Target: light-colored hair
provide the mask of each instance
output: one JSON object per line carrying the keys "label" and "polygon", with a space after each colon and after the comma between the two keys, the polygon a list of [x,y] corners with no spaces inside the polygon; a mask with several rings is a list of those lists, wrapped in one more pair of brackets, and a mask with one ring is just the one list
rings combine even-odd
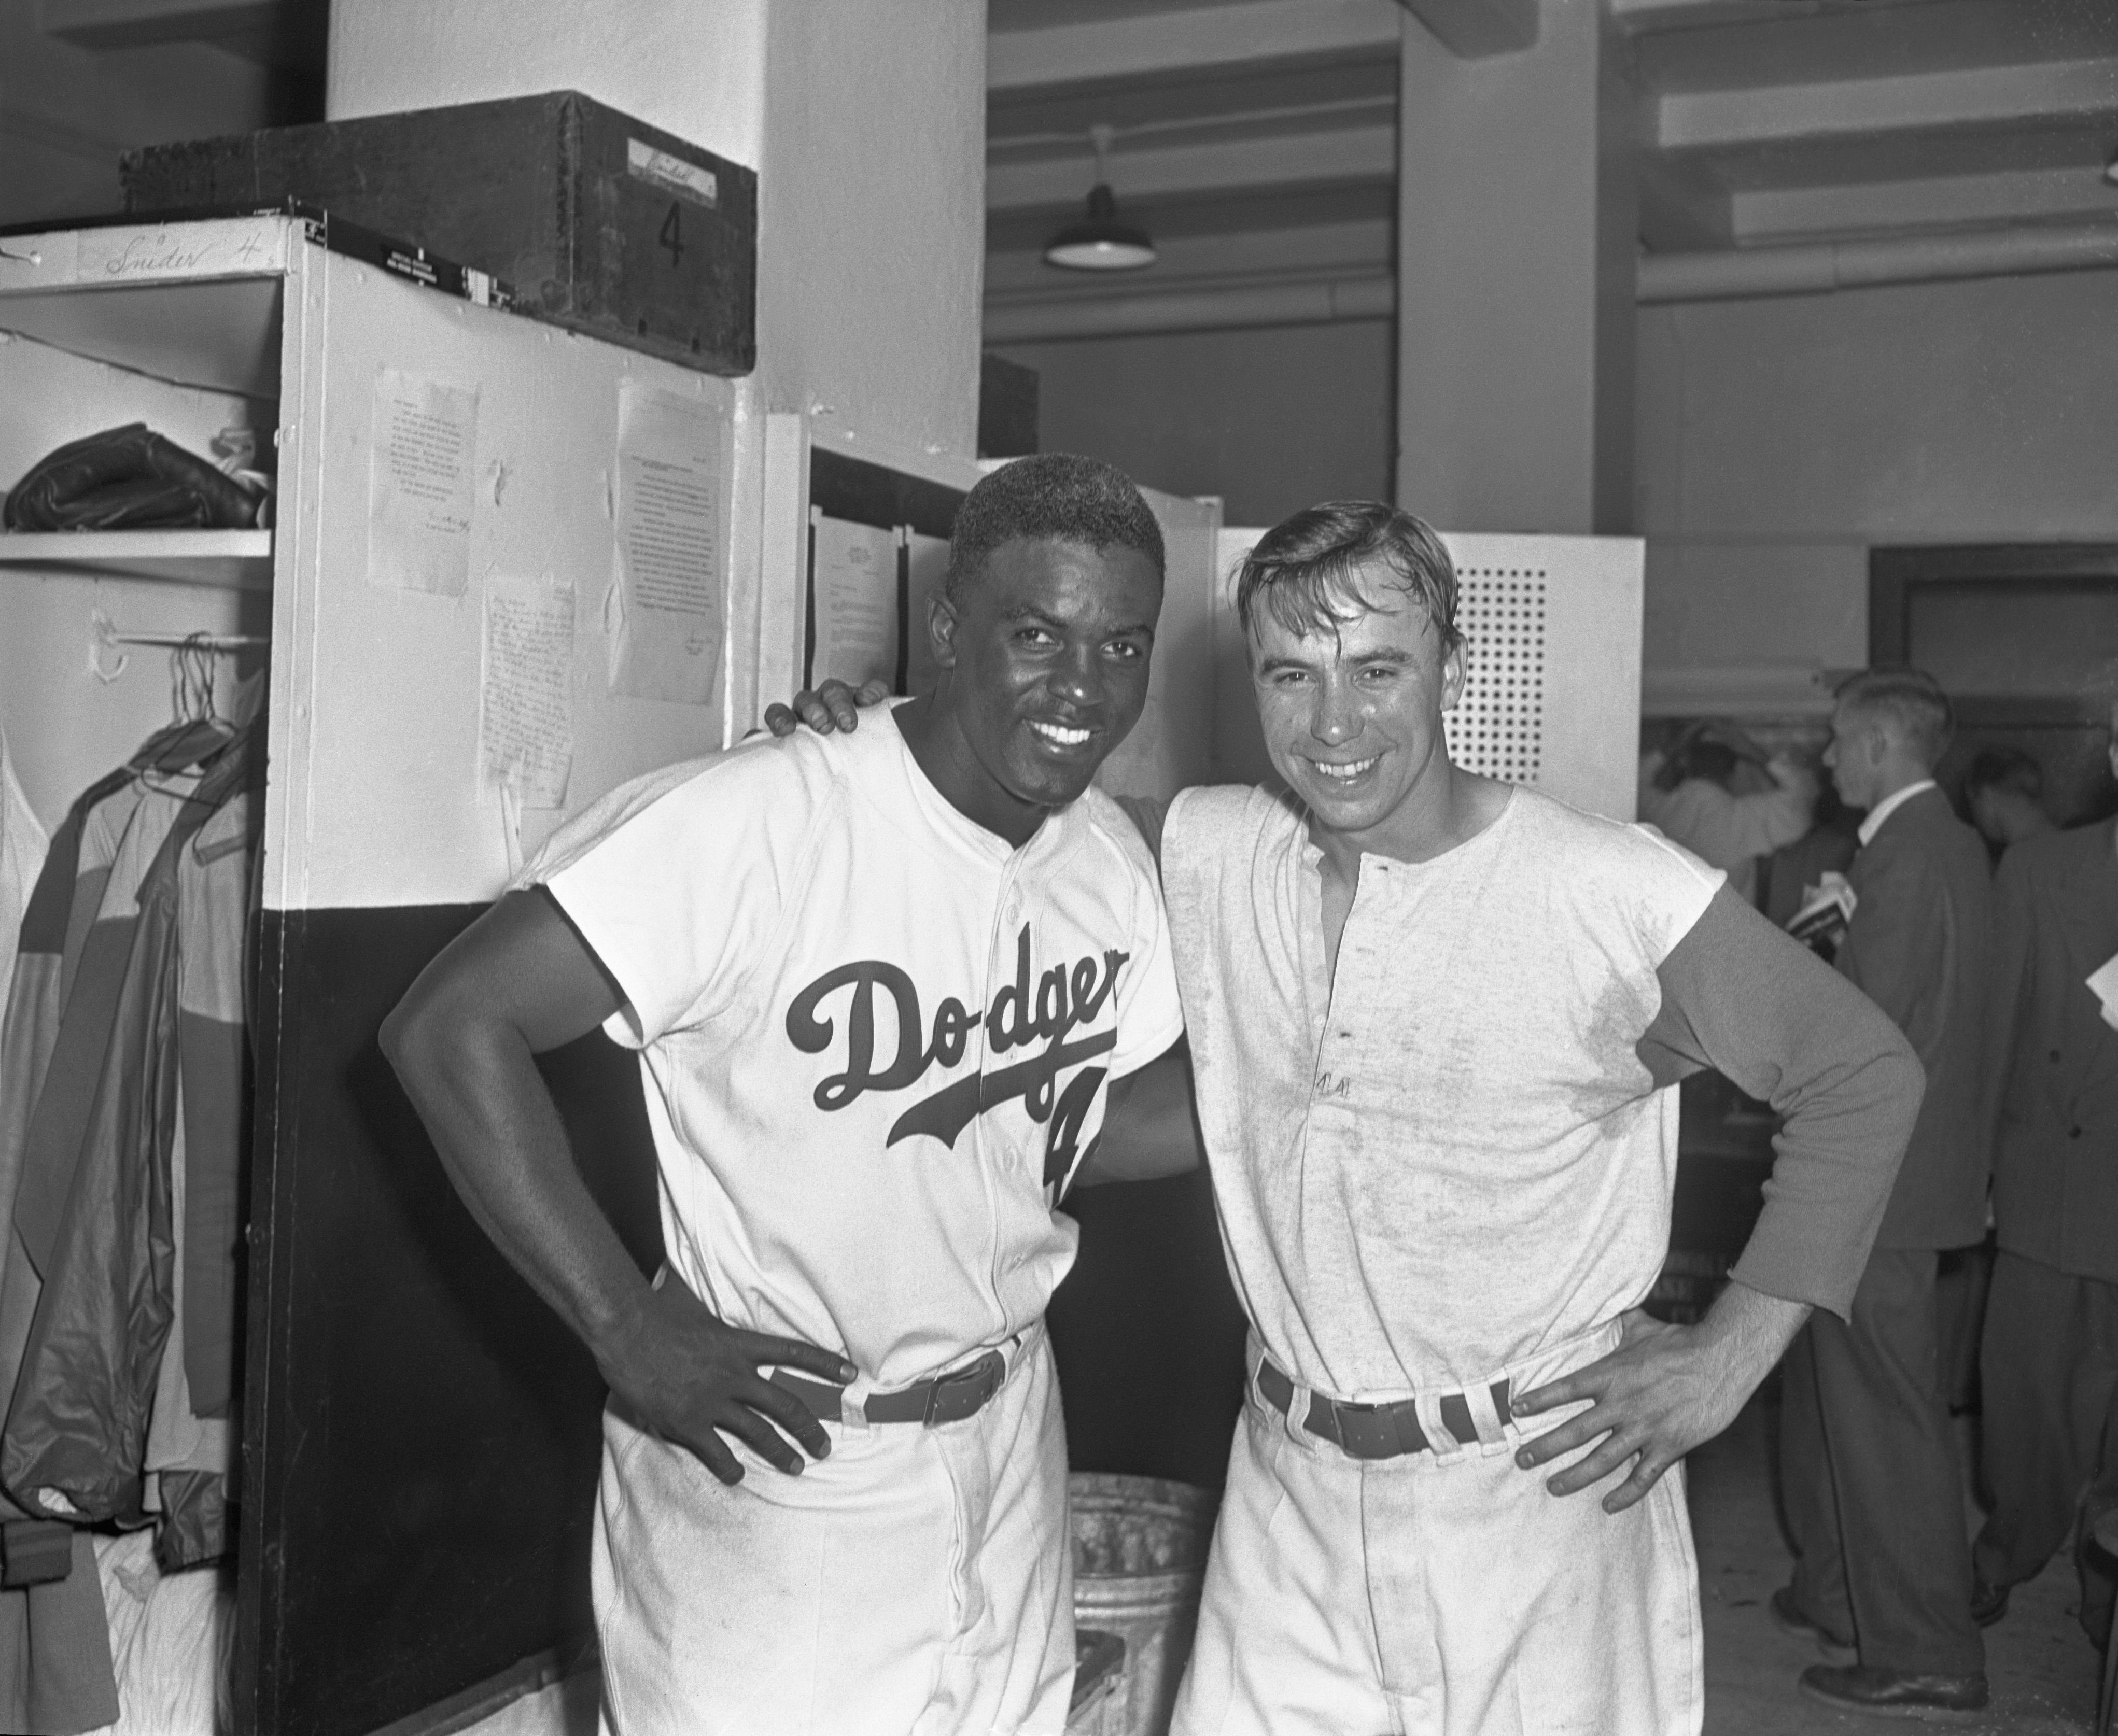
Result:
{"label": "light-colored hair", "polygon": [[1355,501],[1326,502],[1296,513],[1267,532],[1242,565],[1237,586],[1237,607],[1246,634],[1253,632],[1260,607],[1280,626],[1296,635],[1337,632],[1364,614],[1390,604],[1376,587],[1414,598],[1423,607],[1447,651],[1463,642],[1455,621],[1459,584],[1450,556],[1436,533],[1422,519],[1381,502]]}
{"label": "light-colored hair", "polygon": [[1837,702],[1848,711],[1885,723],[1900,742],[1926,769],[1931,771],[1946,752],[1954,734],[1954,709],[1945,690],[1930,674],[1909,666],[1887,666],[1868,669],[1852,676],[1836,690]]}

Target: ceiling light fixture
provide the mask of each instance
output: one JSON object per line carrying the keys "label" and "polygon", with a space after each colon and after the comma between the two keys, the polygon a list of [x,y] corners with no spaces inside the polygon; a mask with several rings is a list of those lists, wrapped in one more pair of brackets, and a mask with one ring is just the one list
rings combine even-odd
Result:
{"label": "ceiling light fixture", "polygon": [[1048,264],[1064,269],[1096,271],[1120,271],[1141,269],[1154,263],[1158,253],[1146,233],[1118,222],[1114,195],[1108,183],[1106,159],[1114,134],[1112,127],[1099,123],[1089,129],[1096,162],[1096,182],[1088,196],[1086,220],[1065,227],[1047,242],[1043,256]]}
{"label": "ceiling light fixture", "polygon": [[2106,161],[2102,173],[2106,182],[2118,185],[2118,151],[2115,151]]}

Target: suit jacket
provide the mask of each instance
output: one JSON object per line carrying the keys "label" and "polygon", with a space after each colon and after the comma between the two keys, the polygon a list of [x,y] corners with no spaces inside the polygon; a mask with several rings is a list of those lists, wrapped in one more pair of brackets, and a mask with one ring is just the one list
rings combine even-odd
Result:
{"label": "suit jacket", "polygon": [[2110,821],[2019,843],[2004,858],[1996,885],[2000,1085],[1994,1206],[2000,1246],[2069,1274],[2118,1282],[2118,1033],[2105,1023],[2085,978],[2118,952],[2118,824]]}
{"label": "suit jacket", "polygon": [[1912,1046],[1926,1073],[1926,1091],[1875,1244],[1882,1248],[1939,1249],[1982,1241],[1991,1166],[1990,1063],[1986,1047],[1992,972],[1992,894],[1986,853],[1979,833],[1958,820],[1945,795],[1932,788],[1913,796],[1890,815],[1847,870],[1857,900],[1835,965],[1891,1018]]}

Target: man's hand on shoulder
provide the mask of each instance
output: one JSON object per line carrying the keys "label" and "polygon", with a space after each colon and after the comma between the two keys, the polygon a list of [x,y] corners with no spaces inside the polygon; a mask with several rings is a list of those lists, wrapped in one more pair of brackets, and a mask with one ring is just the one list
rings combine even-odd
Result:
{"label": "man's hand on shoulder", "polygon": [[1075,1187],[1112,1182],[1158,1180],[1195,1170],[1204,1159],[1204,1145],[1197,1120],[1188,1042],[1181,1037],[1163,1054],[1142,1069],[1117,1078],[1109,1087],[1103,1127],[1074,1180]]}
{"label": "man's hand on shoulder", "polygon": [[804,1468],[803,1451],[814,1459],[828,1456],[830,1443],[823,1426],[802,1399],[761,1374],[760,1365],[781,1366],[836,1386],[852,1380],[857,1371],[840,1356],[805,1341],[738,1329],[719,1319],[674,1275],[665,1275],[593,1351],[607,1382],[638,1426],[695,1454],[719,1480],[731,1485],[742,1480],[744,1469],[721,1434],[739,1438],[768,1463],[791,1475]]}
{"label": "man's hand on shoulder", "polygon": [[829,734],[840,729],[851,733],[858,728],[858,708],[879,704],[890,696],[890,686],[878,678],[872,679],[856,690],[834,676],[825,680],[816,690],[802,690],[791,705],[775,701],[766,707],[763,724],[774,736],[784,737],[792,734],[802,723],[818,733]]}
{"label": "man's hand on shoulder", "polygon": [[1605,1511],[1616,1514],[1642,1499],[1669,1467],[1726,1429],[1806,1320],[1810,1309],[1731,1283],[1699,1325],[1686,1327],[1661,1323],[1638,1309],[1624,1316],[1622,1341],[1610,1354],[1552,1383],[1513,1397],[1511,1409],[1517,1416],[1533,1415],[1588,1400],[1591,1407],[1524,1445],[1516,1454],[1519,1466],[1531,1471],[1597,1441],[1594,1450],[1548,1480],[1550,1491],[1563,1497],[1589,1488],[1632,1462],[1630,1475],[1602,1500]]}

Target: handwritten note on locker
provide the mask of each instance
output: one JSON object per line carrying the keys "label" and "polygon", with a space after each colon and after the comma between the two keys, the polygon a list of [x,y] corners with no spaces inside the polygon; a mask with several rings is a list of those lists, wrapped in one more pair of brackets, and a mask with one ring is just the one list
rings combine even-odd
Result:
{"label": "handwritten note on locker", "polygon": [[480,761],[487,781],[512,790],[523,808],[553,809],[564,805],[574,743],[571,681],[575,626],[575,595],[571,583],[488,574],[484,584],[484,631],[480,736]]}
{"label": "handwritten note on locker", "polygon": [[840,520],[812,511],[814,537],[812,683],[833,676],[856,687],[872,678],[895,682],[898,634],[896,537],[894,531]]}
{"label": "handwritten note on locker", "polygon": [[468,583],[479,392],[385,367],[377,371],[371,410],[368,578],[372,583],[451,597],[462,595]]}
{"label": "handwritten note on locker", "polygon": [[723,526],[722,428],[719,413],[699,401],[628,380],[622,389],[617,450],[616,571],[608,616],[608,690],[627,696],[705,704],[712,698],[720,662],[722,607],[720,553]]}

